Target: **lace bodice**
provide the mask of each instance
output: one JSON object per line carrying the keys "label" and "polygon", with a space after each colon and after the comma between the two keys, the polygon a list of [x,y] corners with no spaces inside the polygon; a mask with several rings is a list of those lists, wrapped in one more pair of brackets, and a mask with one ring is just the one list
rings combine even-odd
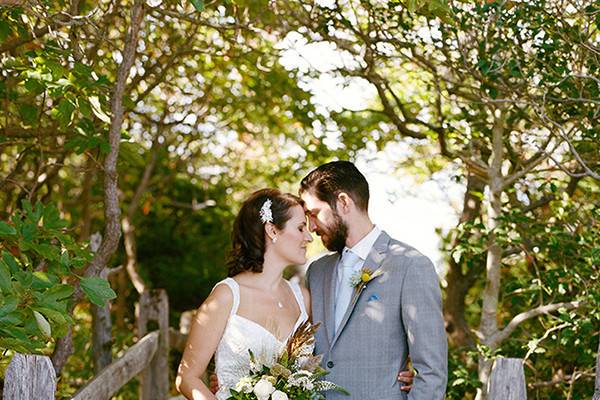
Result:
{"label": "lace bodice", "polygon": [[[220,388],[216,395],[217,399],[224,400],[228,398],[230,393],[230,388],[234,388],[237,383],[241,378],[249,373],[250,365],[250,358],[248,350],[249,348],[256,358],[258,363],[268,365],[272,363],[284,348],[288,338],[282,341],[278,340],[271,332],[257,323],[241,316],[237,315],[240,299],[240,291],[238,283],[233,278],[227,278],[216,285],[225,284],[231,289],[233,296],[233,304],[228,321],[215,354],[215,366]],[[292,333],[303,323],[308,319],[301,290],[298,284],[286,281],[290,286],[300,309],[300,314],[293,328]]]}

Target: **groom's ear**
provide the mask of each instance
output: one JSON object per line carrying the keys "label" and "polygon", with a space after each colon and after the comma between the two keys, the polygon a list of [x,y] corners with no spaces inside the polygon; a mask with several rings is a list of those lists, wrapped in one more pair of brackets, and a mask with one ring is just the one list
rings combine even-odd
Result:
{"label": "groom's ear", "polygon": [[354,202],[352,198],[345,192],[340,192],[337,196],[337,203],[338,213],[345,214],[349,213],[352,207],[354,206]]}

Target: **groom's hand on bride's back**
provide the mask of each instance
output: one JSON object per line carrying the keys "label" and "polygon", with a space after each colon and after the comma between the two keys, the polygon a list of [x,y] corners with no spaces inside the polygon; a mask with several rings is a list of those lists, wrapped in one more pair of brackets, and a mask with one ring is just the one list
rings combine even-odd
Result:
{"label": "groom's hand on bride's back", "polygon": [[413,382],[414,376],[415,375],[413,371],[409,370],[404,370],[406,371],[401,371],[398,375],[398,380],[401,384],[400,389],[403,391],[408,392],[411,390]]}
{"label": "groom's hand on bride's back", "polygon": [[210,391],[214,394],[219,390],[218,380],[216,374],[212,373],[209,376],[209,387]]}

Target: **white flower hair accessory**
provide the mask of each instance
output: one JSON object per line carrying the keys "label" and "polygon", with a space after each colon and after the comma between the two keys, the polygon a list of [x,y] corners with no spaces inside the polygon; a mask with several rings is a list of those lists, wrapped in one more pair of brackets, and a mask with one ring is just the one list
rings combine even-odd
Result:
{"label": "white flower hair accessory", "polygon": [[268,222],[273,222],[272,210],[271,211],[272,201],[268,198],[263,204],[260,210],[259,215],[263,224],[264,224]]}

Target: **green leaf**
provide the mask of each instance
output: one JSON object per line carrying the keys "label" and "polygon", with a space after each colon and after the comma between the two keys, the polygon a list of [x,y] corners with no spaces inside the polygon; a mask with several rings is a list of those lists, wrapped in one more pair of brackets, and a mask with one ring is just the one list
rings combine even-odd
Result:
{"label": "green leaf", "polygon": [[62,99],[59,103],[57,107],[55,108],[54,113],[62,127],[66,127],[71,123],[75,109],[75,105],[70,101],[66,99]]}
{"label": "green leaf", "polygon": [[18,107],[19,114],[22,119],[26,124],[30,125],[34,124],[37,120],[38,115],[38,111],[37,107],[34,106],[29,104],[23,104]]}
{"label": "green leaf", "polygon": [[40,255],[46,260],[51,261],[57,261],[60,257],[59,248],[49,244],[44,243],[40,244],[32,244],[31,247]]}
{"label": "green leaf", "polygon": [[27,336],[25,329],[20,327],[14,326],[5,326],[1,328],[0,327],[0,331],[4,332],[6,334],[10,335],[10,336],[21,340],[27,342],[30,340]]}
{"label": "green leaf", "polygon": [[58,211],[54,205],[50,204],[44,209],[43,218],[43,226],[48,229],[60,229],[65,227],[69,224],[67,222],[62,220]]}
{"label": "green leaf", "polygon": [[33,208],[31,203],[28,199],[24,199],[21,204],[23,209],[25,210],[26,215],[30,215],[33,214]]}
{"label": "green leaf", "polygon": [[411,14],[415,12],[417,7],[417,0],[408,0],[407,3],[407,8],[408,10]]}
{"label": "green leaf", "polygon": [[13,276],[20,284],[22,288],[27,288],[31,286],[33,281],[33,276],[30,272],[26,271],[19,270],[15,272],[13,272]]}
{"label": "green leaf", "polygon": [[32,223],[25,223],[21,229],[21,233],[23,237],[26,241],[31,241],[35,239],[38,235],[38,229],[36,225]]}
{"label": "green leaf", "polygon": [[93,111],[92,110],[90,103],[84,99],[78,99],[79,110],[84,117],[89,118],[91,117]]}
{"label": "green leaf", "polygon": [[69,268],[71,264],[68,251],[63,251],[61,255],[60,260],[61,265],[65,267],[65,268]]}
{"label": "green leaf", "polygon": [[9,24],[5,21],[4,20],[0,20],[0,42],[3,42],[11,33],[11,28]]}
{"label": "green leaf", "polygon": [[93,113],[102,121],[106,123],[110,123],[110,118],[102,109],[99,98],[96,96],[90,96],[88,99],[89,103],[91,104]]}
{"label": "green leaf", "polygon": [[11,276],[10,271],[8,267],[5,263],[4,261],[0,260],[0,290],[5,293],[9,293],[12,289],[11,280]]}
{"label": "green leaf", "polygon": [[88,78],[92,75],[93,71],[93,70],[90,66],[83,64],[80,62],[76,62],[73,67],[72,72],[79,77]]}
{"label": "green leaf", "polygon": [[11,325],[16,326],[22,324],[22,322],[21,313],[17,312],[13,312],[2,316],[0,316],[0,323],[8,325]]}
{"label": "green leaf", "polygon": [[15,228],[3,221],[0,221],[0,237],[4,237],[16,235],[17,232],[16,232]]}
{"label": "green leaf", "polygon": [[201,12],[205,10],[205,7],[204,0],[190,0],[196,11]]}
{"label": "green leaf", "polygon": [[33,310],[33,314],[36,320],[38,327],[43,334],[47,337],[51,337],[52,332],[51,327],[49,323],[43,315],[37,311]]}
{"label": "green leaf", "polygon": [[42,216],[43,215],[44,207],[41,202],[37,202],[34,209],[29,216],[33,221],[37,224]]}
{"label": "green leaf", "polygon": [[69,297],[73,294],[74,290],[72,286],[64,284],[60,284],[62,285],[57,285],[47,290],[43,294],[43,302],[54,302],[59,301],[65,299]]}
{"label": "green leaf", "polygon": [[68,323],[65,315],[55,310],[47,308],[41,307],[35,307],[34,310],[37,311],[55,323],[59,325],[67,325]]}
{"label": "green leaf", "polygon": [[4,299],[4,303],[0,308],[0,316],[3,316],[8,314],[16,310],[19,302],[19,299],[15,296],[9,296],[5,298]]}
{"label": "green leaf", "polygon": [[20,267],[17,264],[13,256],[9,253],[3,250],[2,254],[2,258],[3,260],[6,264],[10,268],[11,274],[15,274],[15,273],[20,271]]}
{"label": "green leaf", "polygon": [[54,80],[57,80],[65,75],[65,69],[62,65],[57,62],[51,60],[47,60],[45,64],[47,68],[51,71],[52,76]]}
{"label": "green leaf", "polygon": [[81,286],[91,302],[99,307],[103,307],[107,301],[116,297],[116,293],[111,289],[109,283],[104,279],[97,277],[85,277],[81,279]]}
{"label": "green leaf", "polygon": [[143,167],[146,163],[145,159],[140,153],[141,146],[136,143],[126,142],[122,142],[120,145],[119,158],[123,161],[131,166],[139,167]]}
{"label": "green leaf", "polygon": [[46,88],[40,81],[36,79],[30,78],[25,81],[24,85],[25,89],[26,89],[33,94],[36,95],[43,93]]}
{"label": "green leaf", "polygon": [[35,289],[45,289],[50,288],[55,285],[58,281],[58,279],[55,275],[40,271],[35,271],[33,275],[32,287]]}

